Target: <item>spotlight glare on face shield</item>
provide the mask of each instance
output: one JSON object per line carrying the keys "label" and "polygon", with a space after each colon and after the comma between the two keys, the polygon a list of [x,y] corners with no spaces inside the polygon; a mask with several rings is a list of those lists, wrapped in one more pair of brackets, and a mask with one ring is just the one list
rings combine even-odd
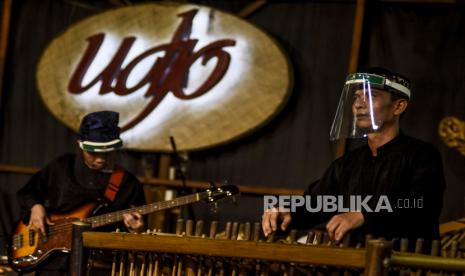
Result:
{"label": "spotlight glare on face shield", "polygon": [[376,131],[378,128],[378,127],[375,122],[375,119],[373,115],[374,114],[373,105],[373,101],[371,87],[370,83],[366,80],[364,78],[364,92],[367,91],[368,91],[369,102],[369,106],[371,118],[372,130]]}

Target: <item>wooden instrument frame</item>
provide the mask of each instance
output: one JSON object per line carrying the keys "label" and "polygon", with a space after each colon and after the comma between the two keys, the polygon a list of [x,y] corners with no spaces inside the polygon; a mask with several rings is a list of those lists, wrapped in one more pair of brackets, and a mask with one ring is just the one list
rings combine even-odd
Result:
{"label": "wooden instrument frame", "polygon": [[83,248],[121,250],[149,252],[155,252],[182,255],[204,255],[202,256],[253,259],[286,263],[305,264],[363,270],[365,275],[370,276],[383,275],[390,268],[406,268],[424,270],[437,270],[444,271],[465,272],[465,259],[458,259],[399,252],[393,252],[391,242],[383,240],[370,240],[364,249],[328,246],[324,245],[304,245],[295,243],[256,241],[249,241],[222,239],[216,239],[194,236],[157,233],[153,235],[149,234],[111,233],[83,232]]}

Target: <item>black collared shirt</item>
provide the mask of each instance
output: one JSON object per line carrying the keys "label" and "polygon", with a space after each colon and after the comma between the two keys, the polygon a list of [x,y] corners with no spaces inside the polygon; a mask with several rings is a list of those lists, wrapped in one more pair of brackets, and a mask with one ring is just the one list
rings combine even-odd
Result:
{"label": "black collared shirt", "polygon": [[[86,203],[95,202],[103,202],[103,195],[107,185],[111,173],[92,170],[86,166],[81,155],[70,154],[66,154],[57,158],[40,171],[33,175],[31,179],[19,190],[17,194],[21,208],[24,214],[30,211],[31,207],[35,204],[39,203],[44,205],[49,213],[69,212]],[[114,201],[110,203],[102,212],[107,212],[129,208],[133,206],[143,205],[145,202],[142,185],[135,176],[126,171],[124,177]]]}
{"label": "black collared shirt", "polygon": [[[439,239],[439,228],[438,219],[442,208],[443,194],[445,183],[440,153],[433,145],[405,135],[401,132],[397,137],[377,149],[377,156],[373,156],[368,145],[360,147],[333,162],[320,180],[307,188],[306,194],[313,198],[317,195],[343,195],[345,205],[348,205],[350,196],[359,195],[363,197],[369,195],[373,196],[368,205],[373,211],[378,203],[381,196],[388,199],[393,212],[382,209],[379,213],[362,210],[365,221],[364,225],[351,234],[361,240],[367,234],[388,239],[396,239],[407,238],[411,241],[421,238],[425,240],[426,244],[435,239]],[[326,222],[336,213],[309,213],[303,208],[299,208],[297,212],[293,214],[293,225],[302,228],[310,228],[318,224]]]}
{"label": "black collared shirt", "polygon": [[[44,168],[32,176],[32,178],[20,189],[17,194],[22,212],[24,216],[24,223],[28,222],[28,215],[32,206],[39,203],[44,205],[48,214],[57,213],[65,213],[70,212],[86,203],[100,203],[104,204],[104,193],[108,183],[111,173],[92,170],[85,165],[82,155],[66,154],[59,157],[50,163]],[[143,189],[142,185],[135,176],[126,171],[115,199],[107,204],[103,208],[99,208],[98,214],[110,212],[129,208],[145,204]],[[68,258],[65,256],[55,256],[38,269],[40,275],[67,275],[68,269]],[[111,225],[99,229],[111,231],[115,229],[115,225]],[[124,223],[119,223],[118,227],[124,227]]]}

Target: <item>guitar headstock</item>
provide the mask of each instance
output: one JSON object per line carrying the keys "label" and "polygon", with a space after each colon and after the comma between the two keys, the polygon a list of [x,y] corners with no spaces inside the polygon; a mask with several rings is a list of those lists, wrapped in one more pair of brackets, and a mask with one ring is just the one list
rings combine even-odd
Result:
{"label": "guitar headstock", "polygon": [[224,186],[216,187],[212,187],[208,189],[204,192],[205,200],[209,203],[210,203],[227,198],[232,198],[236,195],[239,194],[239,190],[237,186],[231,185],[222,185]]}

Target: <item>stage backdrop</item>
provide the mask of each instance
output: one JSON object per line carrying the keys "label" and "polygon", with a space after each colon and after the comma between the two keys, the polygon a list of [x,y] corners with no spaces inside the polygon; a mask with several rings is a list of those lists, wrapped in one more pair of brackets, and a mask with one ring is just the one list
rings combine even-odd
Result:
{"label": "stage backdrop", "polygon": [[[252,134],[230,144],[211,149],[190,153],[189,178],[200,180],[227,180],[231,183],[276,187],[305,188],[310,182],[319,178],[333,158],[332,146],[327,138],[348,65],[355,6],[351,1],[298,2],[294,3],[272,1],[247,19],[265,31],[279,42],[288,54],[294,73],[294,89],[287,105],[275,119]],[[359,67],[384,66],[409,76],[413,83],[413,95],[411,106],[402,122],[405,133],[435,144],[442,152],[447,184],[442,221],[463,217],[465,168],[465,156],[444,144],[438,135],[438,125],[444,116],[453,116],[465,121],[465,15],[465,8],[459,5],[419,4],[414,5],[387,3],[367,5]],[[13,11],[5,79],[2,97],[0,139],[0,163],[41,167],[63,152],[76,151],[75,134],[52,116],[40,100],[35,81],[37,63],[48,43],[73,23],[86,17],[114,7],[110,2],[41,0],[15,2]],[[1,242],[19,214],[14,194],[29,177],[23,175],[0,174]],[[241,196],[237,206],[230,204],[222,206],[217,214],[211,214],[207,208],[197,207],[197,217],[211,218],[219,215],[224,219],[258,221],[262,210],[262,199]],[[212,5],[233,13],[240,11],[247,3],[243,1],[202,1],[201,4]],[[154,153],[129,152],[130,168],[136,173],[141,173],[140,158]]]}

